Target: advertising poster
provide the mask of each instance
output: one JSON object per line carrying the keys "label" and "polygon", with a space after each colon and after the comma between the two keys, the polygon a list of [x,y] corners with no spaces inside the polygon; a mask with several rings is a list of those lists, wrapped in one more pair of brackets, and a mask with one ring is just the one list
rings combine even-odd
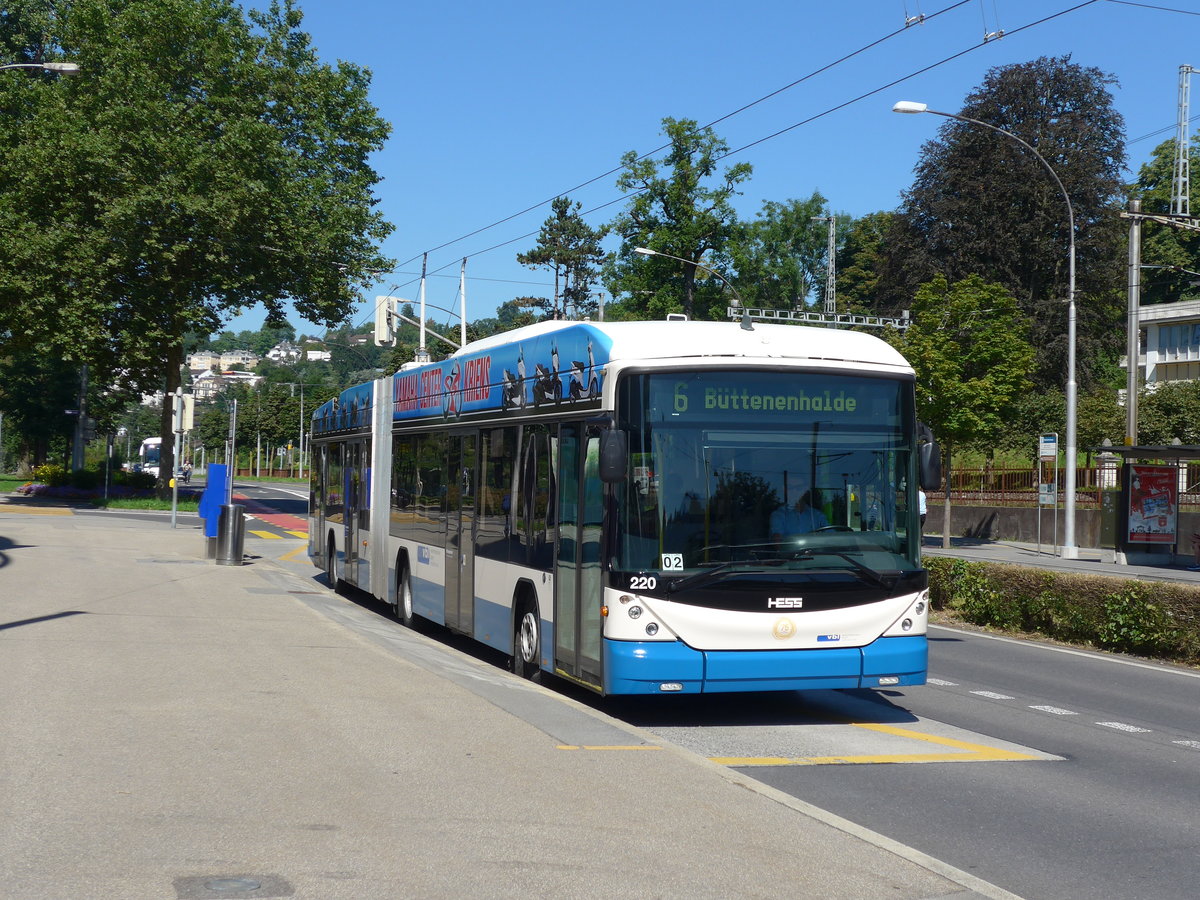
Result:
{"label": "advertising poster", "polygon": [[1128,523],[1128,542],[1171,544],[1176,543],[1177,517],[1177,486],[1178,472],[1175,466],[1146,466],[1132,465],[1130,469],[1130,480]]}

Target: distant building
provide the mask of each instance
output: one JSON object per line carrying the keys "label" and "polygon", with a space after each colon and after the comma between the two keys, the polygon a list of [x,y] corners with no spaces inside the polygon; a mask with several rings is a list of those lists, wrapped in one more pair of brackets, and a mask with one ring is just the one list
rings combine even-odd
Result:
{"label": "distant building", "polygon": [[213,351],[200,351],[189,355],[186,359],[186,365],[194,376],[198,373],[214,370],[228,370],[239,365],[248,370],[255,368],[261,360],[256,355],[246,350],[232,350],[221,353],[217,353]]}
{"label": "distant building", "polygon": [[253,370],[258,364],[261,359],[249,350],[233,350],[222,353],[220,359],[220,368],[223,370],[228,370],[235,366],[239,365],[243,366],[246,370]]}
{"label": "distant building", "polygon": [[199,351],[188,356],[186,360],[187,367],[194,374],[220,367],[221,361],[220,354],[210,351]]}
{"label": "distant building", "polygon": [[267,358],[278,363],[293,363],[297,361],[301,358],[301,350],[289,341],[283,340],[267,352]]}
{"label": "distant building", "polygon": [[1181,302],[1140,306],[1138,312],[1141,337],[1138,365],[1142,383],[1146,385],[1169,382],[1200,380],[1200,299]]}
{"label": "distant building", "polygon": [[198,401],[205,401],[210,400],[227,387],[236,384],[246,384],[253,387],[262,381],[262,377],[249,372],[234,371],[214,372],[210,370],[202,373],[193,380],[192,391]]}

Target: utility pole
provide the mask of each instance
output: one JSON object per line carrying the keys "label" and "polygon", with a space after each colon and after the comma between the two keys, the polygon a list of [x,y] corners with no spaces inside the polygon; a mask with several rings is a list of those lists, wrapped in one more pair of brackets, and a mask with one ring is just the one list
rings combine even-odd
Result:
{"label": "utility pole", "polygon": [[1190,217],[1190,185],[1189,110],[1190,76],[1195,70],[1191,65],[1181,65],[1179,71],[1179,104],[1176,143],[1176,156],[1172,188],[1171,214],[1176,216]]}
{"label": "utility pole", "polygon": [[1131,199],[1129,203],[1130,230],[1129,237],[1128,266],[1127,343],[1127,383],[1126,410],[1127,416],[1125,446],[1136,446],[1137,440],[1140,330],[1139,314],[1140,296],[1141,244],[1141,200]]}
{"label": "utility pole", "polygon": [[80,371],[80,383],[78,399],[78,413],[76,421],[72,451],[72,471],[78,471],[84,468],[84,455],[85,433],[87,425],[87,414],[86,399],[88,384],[88,364],[82,364]]}
{"label": "utility pole", "polygon": [[828,227],[826,280],[824,292],[824,314],[836,325],[837,320],[836,285],[836,229],[837,217],[831,214],[830,216],[812,217],[814,221],[827,223]]}

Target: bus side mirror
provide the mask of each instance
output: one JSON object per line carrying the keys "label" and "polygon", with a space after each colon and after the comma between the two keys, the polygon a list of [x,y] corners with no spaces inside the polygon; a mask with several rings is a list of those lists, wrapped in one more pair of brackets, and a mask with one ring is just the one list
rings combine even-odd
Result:
{"label": "bus side mirror", "polygon": [[628,468],[628,438],[626,432],[616,429],[609,429],[602,432],[600,442],[599,476],[604,483],[615,483],[625,480]]}
{"label": "bus side mirror", "polygon": [[929,491],[934,491],[940,489],[942,482],[941,453],[937,442],[932,439],[920,445],[918,449],[919,454],[920,482],[922,489]]}

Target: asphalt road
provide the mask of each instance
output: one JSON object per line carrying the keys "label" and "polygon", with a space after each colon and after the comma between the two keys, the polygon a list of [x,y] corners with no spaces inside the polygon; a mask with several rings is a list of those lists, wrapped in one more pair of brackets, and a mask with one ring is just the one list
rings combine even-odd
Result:
{"label": "asphalt road", "polygon": [[[907,844],[1022,897],[1050,900],[1099,897],[1194,898],[1200,848],[1200,671],[939,627],[932,632],[930,685],[901,691],[739,695],[660,699],[595,698],[560,684],[559,690],[677,745],[723,763],[788,794]],[[259,486],[245,489],[271,505],[304,507],[300,488]]]}
{"label": "asphalt road", "polygon": [[773,767],[744,770],[761,781],[927,852],[1021,896],[1054,900],[1101,897],[1146,898],[1195,898],[1200,854],[1200,672],[939,628],[933,633],[930,685],[873,697],[882,707],[956,726],[992,739],[1012,742],[1058,756],[1060,760],[917,765]]}

